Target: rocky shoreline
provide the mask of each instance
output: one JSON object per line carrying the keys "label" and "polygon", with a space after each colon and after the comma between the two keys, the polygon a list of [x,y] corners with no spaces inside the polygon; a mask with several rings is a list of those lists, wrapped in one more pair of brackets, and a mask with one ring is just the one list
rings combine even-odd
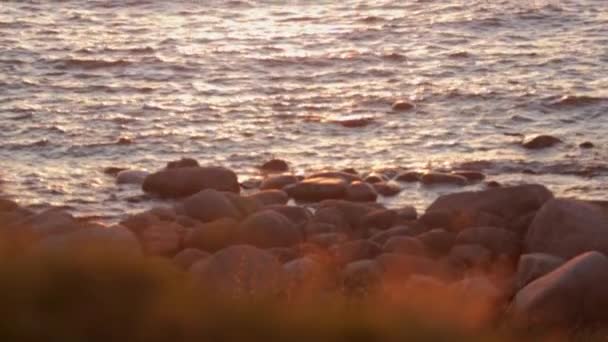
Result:
{"label": "rocky shoreline", "polygon": [[534,184],[504,187],[489,182],[487,190],[455,193],[438,197],[421,215],[411,206],[391,210],[376,202],[379,195],[388,196],[400,192],[394,181],[419,181],[425,184],[446,183],[459,185],[483,181],[485,175],[475,172],[434,173],[424,174],[409,172],[360,176],[353,170],[332,171],[303,176],[292,175],[285,161],[274,160],[261,166],[266,178],[240,183],[234,171],[221,167],[200,166],[194,159],[181,159],[152,174],[114,169],[118,182],[142,183],[142,190],[154,196],[175,199],[175,205],[159,207],[131,216],[112,226],[75,218],[59,208],[35,213],[9,200],[0,200],[0,219],[3,236],[17,240],[22,251],[41,253],[78,249],[90,245],[100,245],[136,255],[167,260],[212,293],[232,298],[259,297],[283,299],[322,293],[360,298],[365,296],[445,293],[483,304],[488,317],[527,327],[543,326],[569,328],[608,324],[608,293],[603,288],[603,281],[608,279],[608,212],[604,202],[556,198],[545,186]]}

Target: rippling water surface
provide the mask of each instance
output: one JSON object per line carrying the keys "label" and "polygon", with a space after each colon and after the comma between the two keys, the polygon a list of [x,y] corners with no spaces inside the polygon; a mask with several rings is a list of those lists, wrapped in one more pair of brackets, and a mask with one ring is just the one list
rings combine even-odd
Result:
{"label": "rippling water surface", "polygon": [[[354,167],[362,171],[387,167],[418,169],[462,167],[482,168],[491,179],[509,183],[543,182],[560,195],[604,199],[608,184],[606,159],[608,94],[608,3],[604,0],[542,1],[423,0],[333,1],[194,1],[94,0],[51,1],[0,1],[0,174],[2,191],[26,204],[48,203],[69,206],[82,215],[115,215],[151,205],[128,200],[141,192],[136,186],[119,186],[101,171],[108,166],[121,166],[152,171],[181,156],[193,156],[204,164],[220,164],[233,168],[243,180],[256,174],[255,166],[274,156],[288,160],[298,173],[325,168]],[[388,204],[410,203],[422,208],[438,194],[459,189],[404,184],[405,192]],[[526,151],[517,144],[524,136],[543,133],[559,136],[566,144],[544,151]],[[345,128],[332,121],[350,118],[373,118],[369,127]],[[395,100],[409,100],[416,104],[416,110],[398,113],[390,110]],[[577,145],[591,140],[597,147],[585,151]],[[130,138],[133,144],[117,144],[120,138]]]}

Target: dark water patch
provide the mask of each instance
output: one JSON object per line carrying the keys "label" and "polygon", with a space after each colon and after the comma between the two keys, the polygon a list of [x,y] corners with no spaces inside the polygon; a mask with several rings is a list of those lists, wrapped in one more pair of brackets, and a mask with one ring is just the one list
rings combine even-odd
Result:
{"label": "dark water patch", "polygon": [[56,68],[61,70],[72,69],[83,69],[90,70],[110,68],[121,68],[130,66],[132,63],[126,60],[121,59],[115,60],[89,59],[67,58],[53,61],[52,62],[56,67]]}
{"label": "dark water patch", "polygon": [[558,98],[552,97],[546,98],[544,102],[545,106],[553,108],[564,108],[579,107],[599,104],[608,101],[608,99],[603,97],[597,97],[581,95],[566,95]]}

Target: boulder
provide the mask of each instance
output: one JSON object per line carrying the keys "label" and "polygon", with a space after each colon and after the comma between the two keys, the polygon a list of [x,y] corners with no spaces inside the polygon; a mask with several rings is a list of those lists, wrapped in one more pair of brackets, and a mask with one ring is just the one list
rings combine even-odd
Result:
{"label": "boulder", "polygon": [[402,189],[398,183],[393,181],[389,181],[387,182],[382,182],[374,183],[373,186],[376,192],[381,195],[385,197],[390,197],[395,196],[400,193]]}
{"label": "boulder", "polygon": [[339,178],[343,180],[348,183],[350,183],[356,181],[362,181],[361,177],[360,177],[356,174],[351,173],[347,172],[332,171],[329,171],[325,172],[321,172],[310,175],[306,177],[306,179],[317,178]]}
{"label": "boulder", "polygon": [[455,244],[477,244],[483,246],[492,252],[497,256],[503,255],[512,258],[516,258],[519,256],[521,249],[521,242],[517,234],[502,228],[492,227],[473,227],[461,231],[456,237]]}
{"label": "boulder", "polygon": [[608,258],[599,252],[594,251],[584,253],[570,260],[551,272],[537,279],[520,290],[516,295],[512,303],[511,311],[520,322],[531,325],[552,325],[572,328],[578,326],[582,323],[597,323],[604,324],[608,323],[608,291],[604,288],[608,281]]}
{"label": "boulder", "polygon": [[69,213],[59,208],[52,208],[27,217],[22,221],[19,224],[30,229],[32,234],[40,238],[54,235],[63,234],[73,232],[79,229],[83,226],[83,223],[79,222]]}
{"label": "boulder", "polygon": [[454,171],[453,174],[459,176],[465,177],[469,182],[478,182],[483,181],[486,177],[483,173],[475,171]]}
{"label": "boulder", "polygon": [[277,159],[273,159],[271,160],[266,162],[260,166],[260,168],[263,172],[274,173],[278,173],[285,172],[289,170],[289,166],[288,163],[283,160]]}
{"label": "boulder", "polygon": [[562,142],[561,140],[553,136],[547,135],[539,135],[522,142],[522,147],[529,149],[539,149],[551,147],[558,144]]}
{"label": "boulder", "polygon": [[278,189],[282,189],[286,186],[297,183],[300,180],[296,176],[292,175],[276,175],[265,178],[260,185],[260,189],[263,190]]}
{"label": "boulder", "polygon": [[294,294],[294,292],[300,292],[297,294],[303,294],[302,291],[308,291],[321,289],[327,286],[329,283],[330,278],[325,267],[318,261],[315,258],[307,256],[292,260],[284,264],[283,268],[286,275],[288,291]]}
{"label": "boulder", "polygon": [[275,211],[283,215],[289,219],[298,227],[304,226],[313,216],[311,212],[307,208],[298,206],[282,205],[270,205],[263,208],[266,210],[270,210]]}
{"label": "boulder", "polygon": [[421,256],[407,255],[395,253],[384,253],[375,258],[376,261],[382,270],[384,278],[387,282],[397,282],[399,283],[413,275],[428,275],[432,276],[437,274],[438,270],[437,264],[432,260],[426,257]]}
{"label": "boulder", "polygon": [[460,244],[452,247],[449,254],[449,262],[455,265],[460,265],[472,268],[487,268],[490,264],[492,260],[492,254],[490,250],[478,244]]}
{"label": "boulder", "polygon": [[413,237],[401,236],[390,237],[383,246],[383,251],[386,253],[392,253],[410,255],[421,256],[426,254],[425,245],[417,239]]}
{"label": "boulder", "polygon": [[336,213],[340,213],[341,216],[352,230],[356,230],[361,227],[362,221],[365,216],[373,211],[385,208],[381,205],[376,203],[361,203],[339,200],[326,200],[319,203],[319,209],[315,214],[315,219],[325,210],[331,209]]}
{"label": "boulder", "polygon": [[408,111],[415,108],[415,105],[412,103],[408,101],[402,100],[398,101],[396,101],[392,106],[392,110],[398,112]]}
{"label": "boulder", "polygon": [[369,213],[362,218],[361,225],[366,228],[374,228],[384,230],[391,228],[394,224],[398,222],[399,217],[396,211],[388,209],[378,209]]}
{"label": "boulder", "polygon": [[270,253],[277,258],[278,261],[283,264],[291,261],[301,256],[301,253],[294,248],[282,247],[275,247],[266,249],[265,250]]}
{"label": "boulder", "polygon": [[151,174],[146,177],[142,186],[143,191],[155,194],[164,197],[173,198],[186,197],[197,193],[202,190],[209,189],[239,193],[240,188],[236,174],[231,170],[221,167],[182,167],[166,169]]}
{"label": "boulder", "polygon": [[369,183],[371,184],[376,183],[384,182],[388,180],[384,175],[376,173],[371,173],[364,178],[364,182]]}
{"label": "boulder", "polygon": [[246,196],[255,200],[263,206],[274,205],[282,205],[287,203],[289,199],[287,193],[281,190],[273,189],[275,190],[263,190],[259,192]]}
{"label": "boulder", "polygon": [[412,183],[410,182],[418,182],[422,176],[422,172],[412,171],[408,171],[406,172],[400,173],[395,179],[396,181]]}
{"label": "boulder", "polygon": [[279,295],[284,291],[285,283],[285,274],[282,266],[274,256],[270,253],[249,245],[236,245],[224,249],[203,260],[196,262],[189,270],[201,285],[213,291],[219,296],[225,296],[229,298],[258,297],[274,297]]}
{"label": "boulder", "polygon": [[542,253],[532,253],[530,254],[525,254],[520,257],[517,269],[515,284],[515,289],[519,290],[533,281],[551,272],[563,264],[565,260],[559,257]]}
{"label": "boulder", "polygon": [[201,191],[198,193],[187,198],[183,202],[183,207],[186,214],[191,217],[199,220],[203,222],[208,222],[224,218],[229,218],[240,219],[242,215],[240,211],[235,207],[230,199],[221,192],[211,189],[207,189]]}
{"label": "boulder", "polygon": [[246,217],[258,211],[263,209],[265,207],[261,203],[254,198],[252,198],[249,196],[241,196],[241,195],[229,192],[223,192],[222,194],[227,198],[238,211],[241,217]]}
{"label": "boulder", "polygon": [[205,251],[193,248],[188,248],[181,251],[173,257],[172,262],[178,267],[183,270],[189,270],[191,266],[197,262],[208,258],[211,254]]}
{"label": "boulder", "polygon": [[166,169],[180,168],[193,167],[198,167],[199,165],[198,161],[192,158],[191,158],[184,157],[179,160],[168,162],[166,166]]}
{"label": "boulder", "polygon": [[417,211],[415,207],[409,205],[400,208],[396,210],[399,219],[402,220],[416,220],[418,217]]}
{"label": "boulder", "polygon": [[342,265],[352,262],[365,259],[372,259],[382,252],[381,246],[367,240],[352,240],[332,247],[331,252],[334,257],[337,264]]}
{"label": "boulder", "polygon": [[322,233],[313,235],[309,237],[308,242],[312,243],[323,248],[329,248],[333,246],[347,241],[348,237],[347,235],[339,233],[325,232],[327,233]]}
{"label": "boulder", "polygon": [[236,238],[238,223],[237,221],[231,218],[224,218],[203,224],[199,224],[189,229],[184,238],[184,246],[188,248],[194,248],[210,252],[214,252],[224,248],[234,243]]}
{"label": "boulder", "polygon": [[583,149],[587,149],[594,148],[595,146],[592,142],[586,141],[579,144],[579,147]]}
{"label": "boulder", "polygon": [[327,199],[337,199],[344,198],[346,194],[347,182],[340,178],[334,178],[319,177],[315,178],[308,178],[298,183],[287,186],[283,189],[289,194],[289,196],[299,201],[318,202]]}
{"label": "boulder", "polygon": [[378,196],[373,186],[367,183],[363,182],[355,181],[347,186],[345,192],[345,199],[349,201],[362,202],[375,202]]}
{"label": "boulder", "polygon": [[601,206],[583,201],[568,199],[554,199],[547,202],[537,213],[528,230],[525,240],[525,252],[530,253],[546,253],[568,259],[587,251],[595,250],[604,253],[608,253],[608,212]]}
{"label": "boulder", "polygon": [[242,221],[237,230],[237,238],[240,242],[263,248],[280,247],[289,247],[298,243],[303,239],[299,229],[289,219],[277,212],[272,210],[263,210],[248,217]]}
{"label": "boulder", "polygon": [[[496,188],[478,191],[454,193],[441,196],[430,205],[421,219],[424,221],[425,217],[432,214],[442,216],[445,221],[441,226],[434,226],[438,228],[442,227],[457,230],[469,227],[484,225],[502,226],[505,224],[487,224],[498,219],[507,222],[530,212],[538,209],[547,201],[553,197],[552,193],[542,185],[529,184],[510,187]],[[488,215],[492,215],[490,220]]]}
{"label": "boulder", "polygon": [[422,242],[430,253],[436,255],[444,255],[448,253],[454,245],[456,238],[456,234],[442,229],[434,229],[427,232],[425,232],[417,236],[418,240]]}
{"label": "boulder", "polygon": [[426,173],[421,176],[420,180],[424,185],[446,184],[457,185],[462,186],[467,184],[468,182],[467,178],[459,175],[454,174],[434,172],[429,172],[431,173]]}
{"label": "boulder", "polygon": [[413,236],[414,232],[409,227],[405,226],[397,226],[387,230],[381,231],[373,235],[369,240],[374,243],[382,245],[392,237],[401,236]]}
{"label": "boulder", "polygon": [[181,246],[183,237],[185,233],[185,228],[175,223],[163,223],[165,224],[152,225],[141,232],[138,237],[145,253],[149,255],[167,256],[171,256],[178,252]]}

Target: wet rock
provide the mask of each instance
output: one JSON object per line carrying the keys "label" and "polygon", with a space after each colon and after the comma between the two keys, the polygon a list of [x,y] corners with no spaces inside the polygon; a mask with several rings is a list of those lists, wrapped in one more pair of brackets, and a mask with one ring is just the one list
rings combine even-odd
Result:
{"label": "wet rock", "polygon": [[392,110],[398,112],[408,111],[415,108],[415,106],[413,103],[406,101],[396,101],[392,106]]}
{"label": "wet rock", "polygon": [[426,254],[425,245],[417,239],[413,237],[400,236],[396,236],[390,238],[383,246],[383,251],[386,253],[392,253],[410,255],[414,255],[421,256]]}
{"label": "wet rock", "polygon": [[426,173],[421,176],[420,180],[424,185],[446,184],[457,185],[462,186],[467,184],[468,182],[467,178],[454,174],[443,173],[435,172]]}
{"label": "wet rock", "polygon": [[119,145],[129,145],[133,143],[133,140],[131,138],[127,137],[121,137],[117,140],[116,144]]}
{"label": "wet rock", "polygon": [[283,189],[293,198],[300,201],[318,202],[327,199],[337,199],[344,198],[346,192],[347,184],[342,178],[332,178],[319,177],[315,178],[308,178],[299,183],[290,185]]}
{"label": "wet rock", "polygon": [[[376,203],[362,203],[339,200],[326,200],[319,203],[319,208],[315,215],[314,219],[317,220],[321,213],[328,214],[331,212],[334,217],[339,216],[346,221],[348,228],[353,231],[356,231],[363,227],[361,225],[363,218],[366,215],[371,212],[384,207]],[[322,222],[342,222],[340,221],[330,221],[326,220]]]}
{"label": "wet rock", "polygon": [[406,226],[397,226],[384,231],[378,232],[369,239],[370,241],[379,245],[382,245],[391,238],[397,236],[413,236],[414,232],[410,228]]}
{"label": "wet rock", "polygon": [[382,252],[381,246],[367,240],[352,240],[354,241],[349,241],[331,248],[331,251],[338,265],[343,265],[352,262],[365,259],[373,259]]}
{"label": "wet rock", "polygon": [[515,283],[515,289],[519,290],[521,289],[533,281],[551,272],[560,266],[566,261],[562,258],[544,253],[532,253],[530,254],[525,254],[520,257],[517,269],[517,273]]}
{"label": "wet rock", "polygon": [[247,190],[256,189],[260,187],[262,183],[262,180],[258,179],[249,179],[240,183],[240,185],[242,188]]}
{"label": "wet rock", "polygon": [[356,128],[365,127],[375,122],[375,119],[370,117],[366,117],[364,118],[348,119],[334,120],[330,122],[337,124],[338,124],[344,127],[349,128]]}
{"label": "wet rock", "polygon": [[608,283],[608,258],[601,253],[593,251],[582,254],[572,259],[553,271],[529,284],[517,293],[512,303],[512,312],[517,319],[527,325],[553,325],[561,327],[576,327],[582,323],[591,324],[597,323],[604,324],[608,321],[608,293],[605,288],[605,284]]}
{"label": "wet rock", "polygon": [[536,215],[529,228],[525,240],[525,250],[529,253],[547,253],[568,259],[587,251],[595,250],[604,253],[608,253],[608,214],[605,209],[600,206],[583,201],[568,199],[554,199],[545,203]]}
{"label": "wet rock", "polygon": [[234,243],[236,239],[236,230],[238,226],[238,222],[231,218],[224,218],[203,224],[199,224],[192,228],[185,234],[184,243],[184,247],[199,249],[210,252],[214,252],[224,248]]}
{"label": "wet rock", "polygon": [[401,173],[395,178],[396,181],[405,182],[418,182],[422,176],[423,175],[421,172],[413,171],[409,171]]}
{"label": "wet rock", "polygon": [[197,262],[208,258],[211,254],[205,251],[193,248],[188,248],[181,251],[173,257],[173,263],[181,269],[184,270],[189,270],[191,266]]}
{"label": "wet rock", "polygon": [[127,168],[119,167],[107,167],[103,169],[104,174],[106,174],[112,176],[116,176],[119,172],[123,171],[128,170]]}
{"label": "wet rock", "polygon": [[232,171],[228,169],[220,167],[184,167],[178,168],[165,169],[149,175],[145,179],[142,188],[145,192],[153,193],[163,197],[186,197],[197,193],[202,190],[209,189],[239,193],[240,189],[236,174]]}
{"label": "wet rock", "polygon": [[305,207],[284,205],[271,205],[264,208],[266,210],[272,210],[277,212],[283,215],[294,223],[298,227],[305,225],[313,216],[311,212],[307,209]]}
{"label": "wet rock", "polygon": [[363,182],[355,181],[347,186],[345,192],[345,199],[349,201],[362,202],[371,202],[376,201],[378,195],[375,190],[370,184]]}
{"label": "wet rock", "polygon": [[226,248],[203,260],[196,263],[191,267],[190,271],[201,285],[217,293],[218,296],[228,296],[228,298],[259,297],[274,297],[282,293],[285,287],[285,274],[282,266],[272,254],[258,248],[246,245],[237,245]]}
{"label": "wet rock", "polygon": [[532,212],[525,214],[511,220],[506,228],[521,237],[525,236],[536,215],[537,211],[532,211]]}
{"label": "wet rock", "polygon": [[475,171],[454,171],[453,174],[459,176],[465,177],[469,182],[478,182],[484,180],[486,177],[483,173]]}
{"label": "wet rock", "polygon": [[275,211],[269,210],[265,210],[256,213],[246,218],[239,226],[237,235],[240,242],[263,248],[280,247],[289,247],[299,243],[302,239],[300,231],[289,219]]}
{"label": "wet rock", "polygon": [[498,182],[496,181],[489,181],[485,183],[486,187],[490,189],[493,188],[498,188],[503,186]]}
{"label": "wet rock", "polygon": [[488,224],[489,220],[487,215],[481,215],[482,212],[495,218],[499,218],[506,222],[540,208],[544,203],[553,197],[552,193],[542,185],[530,184],[479,191],[455,193],[441,196],[430,205],[421,220],[430,220],[431,216],[442,217],[442,225],[433,227],[442,227],[459,230],[470,227]]}
{"label": "wet rock", "polygon": [[456,244],[477,244],[483,246],[492,252],[495,256],[504,255],[511,258],[515,258],[519,256],[521,249],[521,243],[518,236],[513,232],[501,228],[493,227],[473,227],[461,231],[456,238]]}
{"label": "wet rock", "polygon": [[230,218],[239,219],[241,215],[240,211],[233,205],[232,201],[221,192],[211,189],[207,189],[187,198],[183,202],[183,207],[187,215],[203,222],[208,222],[223,218]]}
{"label": "wet rock", "polygon": [[240,196],[240,195],[228,192],[221,193],[226,197],[239,212],[242,217],[246,217],[258,211],[263,209],[264,207],[260,202],[248,196]]}
{"label": "wet rock", "polygon": [[587,141],[579,144],[579,147],[585,149],[590,149],[595,147],[595,145],[591,142]]}
{"label": "wet rock", "polygon": [[476,244],[460,244],[452,247],[449,254],[449,258],[451,263],[458,265],[462,265],[473,268],[487,268],[492,260],[492,255],[491,251],[484,247],[480,245]]}
{"label": "wet rock", "polygon": [[395,196],[401,192],[402,190],[399,184],[395,182],[391,181],[387,182],[374,183],[373,186],[377,193],[381,195],[386,197],[390,197]]}
{"label": "wet rock", "polygon": [[288,163],[283,160],[277,159],[273,159],[269,161],[260,166],[260,169],[265,172],[269,172],[278,173],[285,172],[289,170],[289,167]]}
{"label": "wet rock", "polygon": [[117,184],[136,184],[140,185],[143,184],[144,180],[149,174],[148,172],[136,170],[125,170],[119,172],[116,176],[116,180]]}
{"label": "wet rock", "polygon": [[522,146],[528,149],[539,149],[551,147],[562,142],[561,140],[553,136],[547,135],[538,135],[522,143]]}
{"label": "wet rock", "polygon": [[162,223],[164,224],[153,225],[144,229],[142,233],[138,237],[145,253],[149,255],[168,256],[173,255],[179,251],[183,237],[185,233],[184,228],[174,223]]}
{"label": "wet rock", "polygon": [[180,160],[168,162],[166,166],[166,169],[180,168],[193,167],[198,167],[199,165],[198,161],[192,158],[181,158]]}
{"label": "wet rock", "polygon": [[275,190],[264,190],[253,194],[248,196],[248,197],[257,201],[263,206],[274,205],[282,205],[287,203],[289,199],[287,193],[281,190]]}
{"label": "wet rock", "polygon": [[345,182],[350,183],[356,181],[362,181],[362,179],[356,174],[355,174],[344,172],[326,171],[328,172],[321,172],[313,174],[305,178],[308,178],[306,179],[315,178],[339,178],[344,180]]}
{"label": "wet rock", "polygon": [[264,179],[261,184],[260,187],[261,190],[282,189],[286,186],[297,183],[299,181],[297,177],[293,175],[274,175],[276,176],[271,176]]}
{"label": "wet rock", "polygon": [[358,175],[358,172],[353,168],[347,168],[342,170],[341,171],[341,172],[346,173],[348,173],[354,175]]}
{"label": "wet rock", "polygon": [[374,183],[378,183],[387,181],[388,179],[385,178],[382,174],[372,173],[364,178],[364,182],[372,184]]}
{"label": "wet rock", "polygon": [[404,206],[404,207],[397,209],[396,212],[400,220],[416,220],[418,216],[416,208],[412,206]]}
{"label": "wet rock", "polygon": [[363,217],[361,225],[367,228],[374,228],[384,230],[391,228],[394,224],[398,222],[399,217],[396,211],[387,209],[379,209],[373,211],[369,213]]}
{"label": "wet rock", "polygon": [[421,234],[417,236],[418,240],[422,242],[426,247],[427,250],[433,254],[438,255],[444,255],[448,253],[454,245],[456,240],[456,234],[442,229],[434,229],[427,232]]}
{"label": "wet rock", "polygon": [[20,207],[19,206],[16,202],[15,202],[11,200],[5,199],[0,198],[0,212],[5,212],[12,211]]}

